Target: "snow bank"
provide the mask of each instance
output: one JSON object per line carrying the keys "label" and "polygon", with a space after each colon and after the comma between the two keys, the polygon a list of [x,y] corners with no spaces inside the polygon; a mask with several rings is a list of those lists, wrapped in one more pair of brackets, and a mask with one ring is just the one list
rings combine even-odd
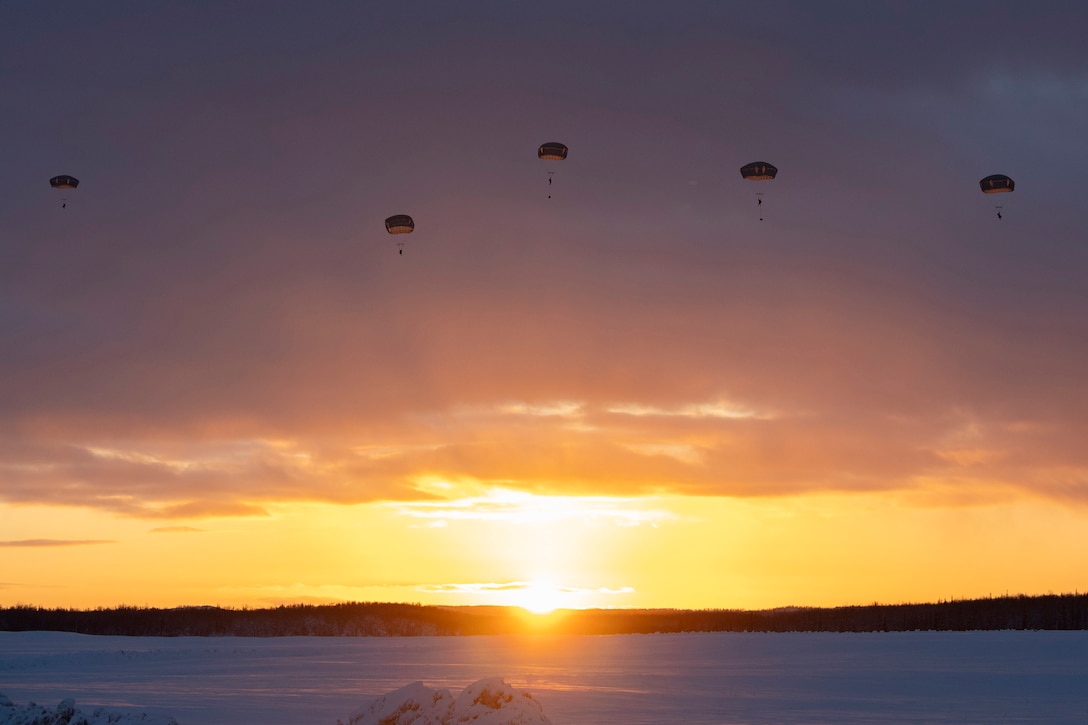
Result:
{"label": "snow bank", "polygon": [[380,697],[352,713],[346,722],[338,720],[336,725],[455,725],[459,723],[472,723],[476,725],[551,725],[551,721],[543,714],[543,708],[528,691],[516,691],[498,677],[481,680],[469,686],[455,699],[447,689],[435,689],[427,687],[421,682],[416,682]]}
{"label": "snow bank", "polygon": [[153,716],[146,713],[134,714],[121,714],[98,708],[88,714],[76,709],[74,700],[69,698],[61,701],[55,709],[51,710],[32,702],[22,707],[17,707],[6,695],[0,694],[0,725],[179,725],[174,718]]}

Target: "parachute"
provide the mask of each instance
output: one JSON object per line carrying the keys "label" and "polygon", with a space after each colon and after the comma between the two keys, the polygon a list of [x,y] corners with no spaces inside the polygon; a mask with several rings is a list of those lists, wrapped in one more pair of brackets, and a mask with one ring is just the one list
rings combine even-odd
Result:
{"label": "parachute", "polygon": [[[740,172],[743,178],[747,180],[757,181],[772,180],[776,177],[778,170],[775,166],[766,162],[758,161],[741,166]],[[757,206],[760,211],[760,221],[763,221],[762,208],[762,193],[756,192]]]}
{"label": "parachute", "polygon": [[[1014,191],[1015,183],[1010,177],[1002,174],[994,174],[986,177],[980,180],[979,184],[982,192],[986,194],[1007,193]],[[1003,206],[997,205],[995,207],[998,219],[1003,219]]]}
{"label": "parachute", "polygon": [[[410,215],[393,215],[385,220],[385,226],[388,233],[392,235],[407,234],[413,232],[415,227],[414,221]],[[397,241],[398,254],[403,254],[404,241]]]}
{"label": "parachute", "polygon": [[555,142],[548,142],[540,146],[538,150],[538,158],[545,160],[565,160],[568,154],[568,147],[561,143]]}
{"label": "parachute", "polygon": [[778,171],[777,167],[765,162],[753,162],[741,167],[740,171],[743,178],[749,180],[757,181],[762,180],[770,180],[775,178]]}
{"label": "parachute", "polygon": [[1009,176],[998,174],[986,177],[980,180],[980,187],[983,193],[990,194],[997,193],[1012,192],[1015,187],[1015,183]]}
{"label": "parachute", "polygon": [[[562,143],[554,142],[549,142],[541,145],[538,150],[538,158],[543,160],[558,161],[566,160],[568,153],[568,147]],[[552,176],[555,171],[548,171],[548,183],[550,188],[552,182]],[[550,192],[547,198],[551,198]]]}
{"label": "parachute", "polygon": [[[74,189],[79,185],[79,180],[72,176],[68,175],[59,175],[50,179],[51,188],[63,190]],[[62,208],[66,208],[67,202],[67,197],[62,198]]]}

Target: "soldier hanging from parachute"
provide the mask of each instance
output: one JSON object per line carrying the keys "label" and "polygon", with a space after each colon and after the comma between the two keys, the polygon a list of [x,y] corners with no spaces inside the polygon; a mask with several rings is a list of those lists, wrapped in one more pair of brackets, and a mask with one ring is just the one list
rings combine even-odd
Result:
{"label": "soldier hanging from parachute", "polygon": [[[59,175],[50,179],[50,184],[52,188],[64,191],[71,189],[73,190],[79,185],[79,180],[72,176],[68,175]],[[62,209],[66,208],[68,200],[66,196],[62,198]]]}
{"label": "soldier hanging from parachute", "polygon": [[[740,169],[741,174],[744,179],[754,181],[759,181],[772,180],[776,177],[778,169],[774,166],[766,162],[758,161],[747,164]],[[762,205],[763,203],[763,194],[760,192],[756,192],[757,204],[760,214],[760,221],[764,220]]]}
{"label": "soldier hanging from parachute", "polygon": [[[557,142],[549,142],[541,145],[538,150],[538,158],[542,160],[553,161],[561,161],[567,159],[568,149],[567,145]],[[549,191],[548,198],[551,199],[551,193],[552,177],[555,171],[548,171],[548,177]]]}
{"label": "soldier hanging from parachute", "polygon": [[[996,174],[981,179],[979,183],[982,192],[986,194],[1007,193],[1013,192],[1015,187],[1015,182],[1008,176],[1001,174]],[[998,219],[1003,219],[1003,206],[997,205],[995,207]]]}
{"label": "soldier hanging from parachute", "polygon": [[[413,232],[415,226],[413,218],[408,215],[401,214],[390,217],[385,220],[385,226],[389,234],[394,235],[409,234]],[[405,244],[403,240],[398,238],[397,243],[398,253],[403,255],[403,249]]]}

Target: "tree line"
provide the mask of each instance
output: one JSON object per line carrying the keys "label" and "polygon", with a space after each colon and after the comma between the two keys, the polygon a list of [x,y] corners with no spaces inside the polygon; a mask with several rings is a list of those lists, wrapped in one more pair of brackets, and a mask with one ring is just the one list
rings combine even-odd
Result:
{"label": "tree line", "polygon": [[167,608],[125,606],[85,610],[18,605],[0,609],[0,631],[62,631],[101,635],[148,636],[439,636],[550,633],[591,635],[699,632],[849,632],[1014,630],[1088,630],[1088,593],[1030,596],[1022,595],[908,604],[877,604],[828,608],[793,607],[765,610],[594,609],[584,610],[559,610],[549,615],[533,615],[514,607],[448,607],[395,603],[358,602],[318,605],[302,604],[253,609],[206,606]]}

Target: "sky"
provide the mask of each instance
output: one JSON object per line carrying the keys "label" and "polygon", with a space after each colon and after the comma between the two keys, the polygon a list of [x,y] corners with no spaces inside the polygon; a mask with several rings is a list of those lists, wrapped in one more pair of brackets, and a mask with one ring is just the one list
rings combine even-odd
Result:
{"label": "sky", "polygon": [[[0,8],[0,603],[72,607],[368,601],[582,607],[750,608],[916,601],[1084,590],[1088,559],[1088,230],[1081,176],[1088,149],[1088,9],[1078,2],[791,2],[465,3],[121,2],[103,6],[65,0]],[[1013,194],[982,195],[978,180],[995,173],[1015,179]],[[755,160],[779,167],[774,181],[745,181],[738,168]],[[388,236],[382,221],[395,213],[414,216],[412,235]],[[571,149],[563,162],[538,160],[536,147],[555,140]],[[73,191],[49,187],[59,173],[81,180]]]}

